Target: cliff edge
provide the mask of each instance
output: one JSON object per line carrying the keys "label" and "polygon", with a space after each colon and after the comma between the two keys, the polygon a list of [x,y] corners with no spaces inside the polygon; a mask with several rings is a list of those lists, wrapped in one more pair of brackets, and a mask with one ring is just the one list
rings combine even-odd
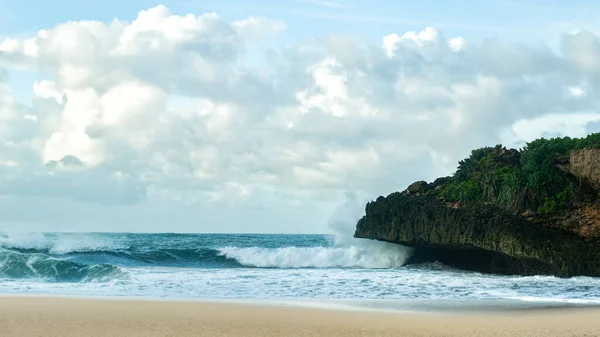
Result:
{"label": "cliff edge", "polygon": [[575,276],[600,276],[600,145],[600,135],[594,134],[582,139],[561,138],[535,140],[521,150],[507,149],[499,145],[472,151],[470,157],[460,162],[454,176],[440,178],[431,183],[417,181],[402,192],[396,192],[366,204],[365,215],[357,223],[355,237],[391,242],[416,248],[409,263],[417,263],[437,261],[459,269],[501,274]]}

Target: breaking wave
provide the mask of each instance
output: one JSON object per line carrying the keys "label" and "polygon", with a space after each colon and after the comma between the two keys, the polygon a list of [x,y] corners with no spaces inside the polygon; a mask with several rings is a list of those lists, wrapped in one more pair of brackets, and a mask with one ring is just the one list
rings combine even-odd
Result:
{"label": "breaking wave", "polygon": [[297,242],[281,246],[276,243],[258,246],[251,242],[246,246],[236,246],[218,245],[225,242],[207,242],[200,240],[196,241],[180,242],[178,238],[160,235],[142,240],[122,240],[118,237],[104,235],[54,234],[13,234],[0,236],[0,279],[37,279],[49,282],[100,282],[126,276],[128,268],[145,267],[214,268],[280,268],[284,269],[305,268],[357,268],[376,269],[401,267],[409,255],[405,248],[397,245],[374,242],[359,242],[361,245],[344,245],[321,238],[313,243],[314,237],[307,242],[305,238]]}
{"label": "breaking wave", "polygon": [[283,268],[287,269],[300,268],[395,268],[403,266],[407,254],[397,249],[393,255],[389,249],[383,255],[356,245],[350,247],[289,247],[275,248],[253,247],[233,247],[189,249],[166,249],[147,251],[118,250],[77,252],[72,252],[65,254],[51,254],[43,251],[28,249],[12,249],[0,248],[0,278],[36,278],[52,281],[82,281],[97,280],[119,275],[120,267],[159,266],[206,268]]}
{"label": "breaking wave", "polygon": [[360,215],[360,204],[353,195],[348,194],[344,203],[337,207],[328,224],[334,235],[328,238],[321,236],[265,236],[261,237],[238,235],[234,244],[230,241],[232,236],[214,235],[208,236],[169,234],[130,235],[126,234],[96,234],[92,233],[78,234],[38,233],[0,233],[0,279],[38,279],[50,282],[91,282],[104,281],[127,275],[128,268],[145,267],[212,268],[279,268],[283,269],[306,268],[353,268],[380,269],[401,267],[411,255],[411,249],[388,243],[352,238],[354,227]]}
{"label": "breaking wave", "polygon": [[401,249],[382,249],[378,251],[359,246],[352,246],[348,247],[295,247],[273,248],[250,247],[246,248],[232,247],[219,248],[220,253],[229,258],[237,261],[244,266],[270,268],[369,268],[373,269],[382,268],[395,268],[403,266],[408,255]]}
{"label": "breaking wave", "polygon": [[342,228],[333,235],[155,234],[0,234],[0,292],[18,293],[65,294],[90,296],[137,296],[163,298],[256,298],[428,300],[439,299],[468,300],[504,300],[532,305],[586,305],[600,303],[600,279],[581,277],[567,279],[545,276],[520,277],[490,275],[454,270],[438,263],[403,266],[411,251],[402,246],[352,238],[351,231]]}

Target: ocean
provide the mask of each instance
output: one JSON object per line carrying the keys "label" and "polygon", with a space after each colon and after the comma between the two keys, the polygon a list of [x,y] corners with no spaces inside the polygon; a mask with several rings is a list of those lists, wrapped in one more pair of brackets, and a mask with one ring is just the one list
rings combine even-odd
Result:
{"label": "ocean", "polygon": [[204,234],[107,234],[95,233],[75,234],[43,233],[11,234],[0,234],[0,294],[138,298],[190,300],[265,300],[351,303],[413,303],[439,300],[482,301],[508,301],[512,303],[543,303],[600,304],[600,278],[576,277],[567,279],[545,276],[499,276],[453,270],[440,264],[415,265],[403,266],[411,250],[401,246],[359,239],[339,240],[334,236],[322,235]]}

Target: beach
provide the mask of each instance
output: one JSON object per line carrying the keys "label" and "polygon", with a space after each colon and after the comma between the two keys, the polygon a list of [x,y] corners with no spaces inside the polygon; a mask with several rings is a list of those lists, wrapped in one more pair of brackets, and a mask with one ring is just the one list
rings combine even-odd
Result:
{"label": "beach", "polygon": [[317,336],[503,336],[600,336],[600,308],[586,308],[543,309],[469,313],[428,313],[386,312],[338,310],[255,304],[129,300],[29,297],[1,297],[0,302],[0,337],[27,337],[46,336],[75,337],[110,336],[144,337],[157,336]]}

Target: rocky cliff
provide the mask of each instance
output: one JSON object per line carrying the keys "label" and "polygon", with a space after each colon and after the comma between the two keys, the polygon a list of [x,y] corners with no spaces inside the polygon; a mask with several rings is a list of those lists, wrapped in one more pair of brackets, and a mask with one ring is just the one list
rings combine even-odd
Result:
{"label": "rocky cliff", "polygon": [[499,146],[474,151],[472,156],[459,164],[459,168],[453,177],[441,178],[432,183],[421,181],[412,184],[404,192],[396,192],[366,204],[365,216],[357,222],[355,237],[379,240],[414,247],[414,254],[409,263],[438,261],[455,268],[489,273],[531,275],[552,275],[567,277],[579,275],[600,276],[600,203],[597,198],[600,191],[600,150],[593,148],[577,148],[588,144],[580,140],[560,140],[565,143],[557,148],[552,142],[546,141],[530,144],[522,151],[508,150]]}

